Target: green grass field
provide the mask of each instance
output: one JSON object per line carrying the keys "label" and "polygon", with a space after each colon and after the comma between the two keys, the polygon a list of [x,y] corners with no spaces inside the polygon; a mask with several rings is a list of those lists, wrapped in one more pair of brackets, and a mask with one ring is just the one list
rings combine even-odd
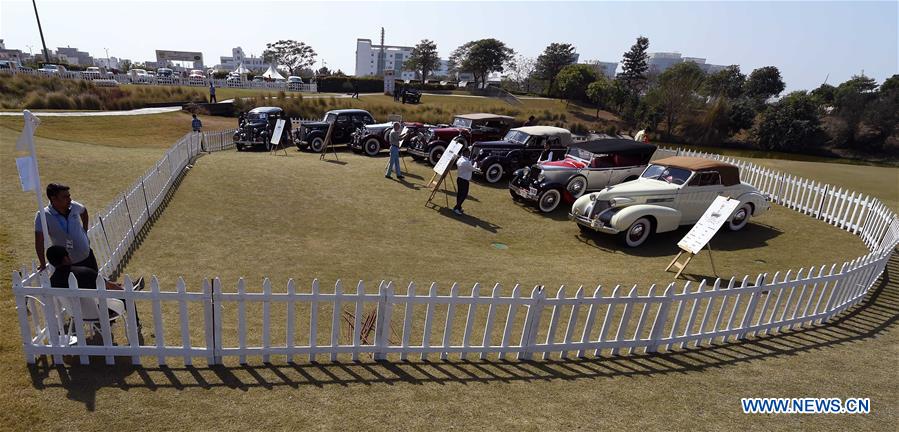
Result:
{"label": "green grass field", "polygon": [[[591,360],[530,362],[476,361],[310,364],[305,362],[239,365],[230,360],[222,368],[154,367],[107,366],[29,369],[24,362],[8,275],[13,268],[33,258],[33,194],[21,192],[12,163],[14,143],[22,120],[0,118],[0,200],[0,266],[7,276],[0,279],[0,309],[9,318],[0,322],[0,380],[6,390],[0,398],[0,429],[247,429],[384,429],[391,423],[415,430],[488,428],[537,430],[642,428],[646,429],[883,430],[899,420],[894,370],[899,354],[899,284],[894,279],[880,285],[866,303],[827,326],[732,344],[652,356],[603,357]],[[288,150],[288,156],[224,151],[200,158],[125,269],[130,274],[156,274],[167,289],[182,274],[192,288],[204,277],[220,276],[229,290],[242,275],[256,291],[263,277],[271,277],[278,291],[293,276],[304,291],[313,277],[321,278],[329,291],[335,279],[430,283],[502,283],[507,291],[512,284],[583,285],[666,282],[672,277],[663,271],[682,232],[659,236],[639,251],[626,251],[604,236],[583,237],[562,211],[546,217],[512,202],[506,190],[474,183],[464,218],[424,207],[431,170],[408,159],[407,184],[383,178],[386,157],[372,158],[340,152],[341,164],[319,161],[317,155]],[[136,118],[116,117],[87,125],[75,119],[46,118],[38,130],[38,150],[43,180],[70,183],[73,197],[95,210],[104,207],[187,130],[189,116],[179,113]],[[712,242],[718,272],[739,275],[829,263],[865,253],[861,242],[846,232],[778,207],[741,233],[723,233]],[[760,163],[877,196],[899,209],[899,169],[778,160],[755,160]],[[751,416],[740,413],[740,397],[870,397],[871,416]],[[708,260],[700,255],[689,268],[692,280],[712,274]],[[894,276],[899,268],[895,259],[888,270]],[[504,251],[491,246],[496,242],[509,246]],[[228,118],[220,127],[233,127]]]}

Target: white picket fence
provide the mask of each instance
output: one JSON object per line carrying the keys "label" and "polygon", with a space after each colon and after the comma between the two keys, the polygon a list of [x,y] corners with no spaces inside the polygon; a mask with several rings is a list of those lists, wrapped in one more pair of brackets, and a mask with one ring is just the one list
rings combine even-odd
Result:
{"label": "white picket fence", "polygon": [[76,71],[71,71],[52,73],[47,73],[34,70],[0,69],[0,75],[7,74],[11,75],[22,74],[45,77],[57,77],[63,79],[92,81],[101,86],[115,85],[119,84],[184,86],[209,87],[210,81],[217,87],[259,89],[265,89],[274,91],[297,92],[317,92],[317,83],[288,83],[284,81],[264,81],[260,82],[244,80],[236,81],[229,81],[225,79],[203,78],[183,78],[179,76],[167,77],[148,76],[143,78],[139,82],[135,82],[129,74],[116,74],[109,77],[99,78]]}
{"label": "white picket fence", "polygon": [[[506,297],[500,285],[466,288],[454,283],[446,295],[433,283],[423,290],[413,283],[400,293],[393,282],[383,281],[373,293],[361,282],[346,291],[341,281],[324,293],[316,279],[304,290],[292,279],[280,290],[266,278],[260,290],[248,290],[244,279],[233,289],[225,289],[218,277],[190,290],[180,278],[173,290],[164,290],[154,277],[144,291],[134,291],[127,276],[124,291],[107,291],[98,280],[98,290],[78,289],[73,277],[68,288],[51,288],[45,273],[13,272],[13,285],[26,360],[31,364],[37,356],[51,355],[58,364],[64,355],[103,356],[110,365],[120,355],[140,364],[142,357],[154,357],[160,366],[177,357],[189,364],[201,357],[209,364],[220,364],[226,356],[244,364],[251,355],[270,362],[272,356],[332,361],[370,356],[375,359],[445,358],[564,358],[663,351],[738,340],[824,322],[861,301],[881,275],[899,241],[899,217],[878,199],[717,155],[662,148],[662,152],[723,160],[739,165],[744,179],[772,197],[772,201],[860,236],[870,253],[844,262],[741,278],[719,279],[712,283],[676,282],[652,286],[644,292],[635,286],[560,288],[551,294],[543,285],[528,290],[516,285]],[[190,134],[177,143],[161,161],[105,213],[99,224],[103,235],[113,239],[103,253],[105,274],[115,268],[180,171],[167,170],[166,165],[183,168],[200,150]],[[151,344],[139,344],[134,313],[125,313],[123,332],[128,343],[114,346],[107,308],[96,307],[109,299],[121,299],[128,312],[141,309],[155,336]],[[97,317],[103,345],[86,345],[83,328],[84,316]],[[64,336],[64,318],[72,319],[75,336]],[[231,131],[219,133],[220,149],[225,149]],[[92,231],[92,245],[105,240]],[[115,219],[114,229],[102,228]],[[159,172],[159,180],[147,178]]]}

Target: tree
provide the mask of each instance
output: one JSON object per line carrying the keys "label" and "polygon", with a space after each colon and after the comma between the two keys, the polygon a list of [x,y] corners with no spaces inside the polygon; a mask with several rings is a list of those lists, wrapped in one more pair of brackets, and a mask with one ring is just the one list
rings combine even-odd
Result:
{"label": "tree", "polygon": [[872,142],[870,146],[869,150],[881,150],[887,138],[897,132],[897,125],[899,125],[899,74],[892,76],[886,80],[881,85],[877,91],[875,100],[869,103],[863,115],[863,121],[877,132],[877,139]]}
{"label": "tree", "polygon": [[476,86],[480,83],[486,83],[487,76],[493,72],[503,72],[506,65],[511,62],[515,53],[502,42],[496,39],[490,38],[469,42],[459,47],[451,53],[449,61],[452,70],[456,72],[472,72]]}
{"label": "tree", "polygon": [[132,62],[130,60],[124,59],[126,60],[121,60],[119,64],[122,71],[126,71],[130,70],[132,66]]}
{"label": "tree", "polygon": [[439,59],[436,44],[428,39],[424,39],[413,48],[409,56],[402,66],[407,70],[414,71],[420,74],[423,84],[427,79],[428,75],[439,67]]}
{"label": "tree", "polygon": [[536,60],[522,55],[518,55],[507,65],[509,73],[507,76],[508,81],[514,86],[517,91],[528,93],[532,91],[533,82],[536,78],[535,72],[536,68]]}
{"label": "tree", "polygon": [[647,61],[648,59],[647,51],[649,46],[649,39],[641,35],[637,39],[636,43],[632,45],[629,51],[623,54],[622,71],[617,77],[624,82],[628,90],[635,94],[639,94],[643,87],[646,81],[646,73],[649,69]]}
{"label": "tree", "polygon": [[557,75],[557,80],[559,93],[569,102],[572,100],[587,100],[586,92],[588,85],[597,80],[597,74],[592,66],[584,64],[573,64],[564,67]]}
{"label": "tree", "polygon": [[897,92],[899,95],[899,74],[894,74],[883,82],[877,90],[882,94],[893,92]]}
{"label": "tree", "polygon": [[767,66],[753,70],[747,79],[745,85],[745,94],[751,98],[761,101],[765,101],[772,97],[777,96],[785,89],[785,84],[777,67],[773,66]]}
{"label": "tree", "polygon": [[602,75],[597,75],[597,80],[591,83],[587,86],[586,93],[587,98],[596,105],[596,116],[598,120],[600,109],[606,107],[614,91],[614,84]]}
{"label": "tree", "polygon": [[834,104],[836,87],[825,83],[815,89],[811,91],[810,94],[822,106]]}
{"label": "tree", "polygon": [[818,106],[813,98],[804,91],[797,91],[790,94],[767,108],[762,115],[756,134],[758,139],[758,144],[762,149],[769,150],[799,151],[811,148],[817,143],[821,132]]}
{"label": "tree", "polygon": [[657,85],[648,91],[647,96],[651,104],[658,106],[665,116],[668,136],[671,136],[674,126],[682,116],[699,103],[698,92],[703,83],[704,73],[695,62],[683,62],[666,69],[659,77]]}
{"label": "tree", "polygon": [[326,67],[322,66],[324,67],[322,67],[316,71],[316,75],[319,76],[329,76],[332,74],[330,70]]}
{"label": "tree", "polygon": [[705,80],[702,90],[703,94],[707,96],[718,97],[724,97],[732,99],[739,98],[742,94],[746,76],[742,74],[738,65],[731,65],[722,70],[708,75]]}
{"label": "tree", "polygon": [[877,87],[876,81],[872,78],[862,75],[856,75],[851,78],[837,87],[834,94],[834,101],[835,111],[838,116],[846,122],[847,130],[847,144],[853,145],[856,141],[862,118],[869,105],[877,96],[874,91]]}
{"label": "tree", "polygon": [[575,48],[572,44],[551,43],[537,58],[536,62],[535,77],[548,81],[549,85],[547,92],[551,94],[555,89],[554,85],[558,75],[563,68],[571,64],[575,63]]}
{"label": "tree", "polygon": [[312,48],[304,43],[293,40],[280,40],[276,42],[266,44],[266,48],[262,54],[264,61],[286,66],[291,74],[298,75],[301,69],[311,67],[314,63],[317,55]]}

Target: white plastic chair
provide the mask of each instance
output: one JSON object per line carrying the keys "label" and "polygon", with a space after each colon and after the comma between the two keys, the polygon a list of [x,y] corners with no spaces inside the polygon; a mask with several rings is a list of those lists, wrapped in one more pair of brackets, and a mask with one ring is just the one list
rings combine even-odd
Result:
{"label": "white plastic chair", "polygon": [[[101,328],[99,307],[98,299],[81,297],[80,300],[82,320],[85,324],[89,324],[92,333],[101,333]],[[66,335],[73,339],[77,342],[77,337],[75,331],[75,319],[73,302],[74,298],[68,297],[56,297],[60,313],[58,315],[64,323],[67,317],[72,323],[67,330]],[[119,318],[124,316],[125,312],[125,303],[121,300],[117,299],[107,298],[106,303],[109,313],[109,325],[114,324]]]}

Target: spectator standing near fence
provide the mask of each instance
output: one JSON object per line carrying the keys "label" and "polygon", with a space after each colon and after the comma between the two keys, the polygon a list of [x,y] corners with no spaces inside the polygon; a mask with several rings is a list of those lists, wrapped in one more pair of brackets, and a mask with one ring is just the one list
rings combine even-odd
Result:
{"label": "spectator standing near fence", "polygon": [[212,80],[210,79],[209,89],[210,99],[210,103],[217,103],[216,93],[216,89]]}
{"label": "spectator standing near fence", "polygon": [[200,119],[198,118],[196,114],[192,114],[192,120],[191,124],[193,131],[197,133],[201,132],[202,127],[202,123]]}
{"label": "spectator standing near fence", "polygon": [[50,202],[42,211],[47,221],[47,227],[50,244],[46,246],[40,219],[40,212],[36,212],[35,219],[35,248],[40,264],[41,269],[45,269],[47,262],[45,256],[46,247],[59,246],[65,248],[74,265],[99,271],[97,262],[90,245],[90,241],[87,235],[89,216],[86,207],[80,203],[71,199],[70,188],[64,184],[50,183],[46,189],[46,194]]}
{"label": "spectator standing near fence", "polygon": [[537,125],[537,121],[535,117],[536,116],[531,115],[528,119],[524,124],[523,126],[527,127],[528,126],[535,126]]}
{"label": "spectator standing near fence", "polygon": [[390,145],[390,156],[385,175],[386,178],[390,178],[392,169],[396,170],[397,179],[403,179],[404,177],[400,169],[399,152],[400,142],[404,137],[401,133],[401,125],[399,122],[395,122],[388,136]]}
{"label": "spectator standing near fence", "polygon": [[471,177],[472,177],[473,167],[470,160],[468,158],[469,154],[469,150],[467,147],[462,149],[461,153],[456,162],[458,168],[457,179],[457,188],[456,205],[452,211],[457,215],[463,215],[464,213],[462,206],[463,202],[467,199]]}

